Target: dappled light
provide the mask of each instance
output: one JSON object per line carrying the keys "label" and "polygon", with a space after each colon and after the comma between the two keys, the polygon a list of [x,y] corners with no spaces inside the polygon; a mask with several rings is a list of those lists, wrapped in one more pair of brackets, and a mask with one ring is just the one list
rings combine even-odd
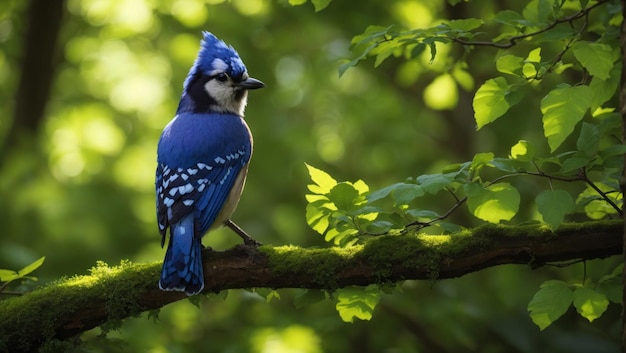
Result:
{"label": "dappled light", "polygon": [[[605,1],[583,14],[598,1],[440,1],[418,0],[363,1],[177,0],[60,0],[60,28],[53,33],[57,42],[28,37],[31,14],[28,1],[7,1],[0,5],[0,210],[3,233],[0,237],[0,269],[20,269],[45,255],[47,261],[35,272],[38,282],[11,283],[10,291],[27,291],[65,277],[65,289],[91,286],[93,278],[72,276],[118,270],[96,265],[97,261],[152,263],[163,260],[155,203],[156,147],[163,128],[175,116],[185,79],[196,58],[203,31],[210,31],[237,49],[251,76],[265,82],[266,88],[248,96],[245,118],[255,140],[245,190],[232,220],[278,255],[304,247],[348,257],[384,236],[396,240],[415,233],[420,246],[445,247],[480,225],[535,226],[543,231],[557,230],[560,224],[617,217],[622,203],[618,174],[623,168],[618,91],[620,70],[617,31],[622,18],[618,1]],[[534,269],[536,264],[495,267],[455,279],[437,280],[439,265],[432,265],[431,279],[388,283],[384,271],[377,273],[380,283],[344,288],[303,289],[246,288],[196,296],[82,333],[76,341],[88,352],[250,352],[254,353],[389,352],[609,352],[618,349],[620,304],[615,300],[620,259],[610,258]],[[531,318],[528,305],[543,285],[554,280],[574,297],[577,287],[606,290],[604,314],[590,304],[568,303],[559,320]],[[229,229],[219,229],[203,238],[204,257],[237,246],[242,240]],[[49,66],[30,76],[29,55],[48,58]],[[418,250],[405,264],[423,260]],[[453,265],[455,258],[444,258],[440,263]],[[530,34],[550,25],[553,31]],[[41,112],[27,109],[42,102]],[[575,12],[585,16],[562,20]]]}

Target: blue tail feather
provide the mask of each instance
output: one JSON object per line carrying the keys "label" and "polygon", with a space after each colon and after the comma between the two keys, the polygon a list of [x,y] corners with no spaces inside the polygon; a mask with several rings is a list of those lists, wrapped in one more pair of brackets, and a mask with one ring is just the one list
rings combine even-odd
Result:
{"label": "blue tail feather", "polygon": [[169,290],[184,291],[189,295],[193,295],[202,291],[204,287],[204,283],[202,261],[201,255],[202,247],[200,238],[194,236],[194,218],[192,213],[177,223],[172,225],[170,229],[170,239],[163,264],[159,287],[163,290]]}

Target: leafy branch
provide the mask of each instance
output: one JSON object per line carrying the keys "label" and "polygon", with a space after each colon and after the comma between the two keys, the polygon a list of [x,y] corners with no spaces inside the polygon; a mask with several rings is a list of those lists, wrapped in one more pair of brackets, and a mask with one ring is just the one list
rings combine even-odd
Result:
{"label": "leafy branch", "polygon": [[[560,24],[568,23],[570,26],[574,27],[574,21],[584,17],[585,21],[584,25],[577,31],[579,35],[587,26],[589,13],[594,9],[610,1],[608,0],[599,0],[598,2],[571,15],[566,17],[554,20],[553,22],[538,30],[510,37],[504,43],[493,41],[474,41],[461,39],[460,37],[450,37],[451,40],[462,45],[477,46],[489,46],[504,49],[510,48],[516,45],[519,40],[530,38],[549,31],[553,29]],[[557,58],[561,58],[565,51],[562,51]]]}

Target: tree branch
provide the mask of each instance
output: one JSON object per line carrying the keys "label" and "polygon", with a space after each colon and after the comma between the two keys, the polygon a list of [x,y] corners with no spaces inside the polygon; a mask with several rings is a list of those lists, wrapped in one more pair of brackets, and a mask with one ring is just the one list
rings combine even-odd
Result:
{"label": "tree branch", "polygon": [[[525,264],[535,268],[556,261],[602,258],[622,253],[622,220],[613,220],[565,225],[553,232],[544,226],[483,226],[455,235],[411,235],[375,237],[363,245],[344,248],[329,248],[307,249],[291,246],[272,247],[264,246],[258,248],[242,246],[218,253],[207,249],[203,253],[206,292],[217,292],[225,289],[262,287],[271,288],[314,288],[331,290],[347,286],[393,282],[411,279],[439,279],[452,278],[501,264]],[[100,263],[93,269],[91,275],[75,277],[57,282],[24,295],[0,301],[0,352],[11,346],[11,352],[28,352],[53,339],[65,339],[109,321],[135,316],[144,311],[153,310],[186,297],[184,293],[160,291],[157,286],[161,263],[135,264],[126,261],[112,268]]]}

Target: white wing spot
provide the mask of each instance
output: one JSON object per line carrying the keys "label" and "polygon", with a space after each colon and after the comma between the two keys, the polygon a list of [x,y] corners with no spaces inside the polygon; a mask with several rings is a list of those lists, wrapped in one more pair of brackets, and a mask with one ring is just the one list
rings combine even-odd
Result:
{"label": "white wing spot", "polygon": [[219,156],[214,159],[214,160],[216,163],[223,164],[227,161],[221,157],[220,158]]}
{"label": "white wing spot", "polygon": [[193,205],[194,201],[195,200],[191,200],[189,199],[187,200],[183,200],[183,204],[186,206],[190,206]]}
{"label": "white wing spot", "polygon": [[197,187],[198,192],[202,192],[207,184],[200,184],[198,188]]}
{"label": "white wing spot", "polygon": [[188,168],[187,171],[189,175],[195,175],[198,171],[198,169]]}
{"label": "white wing spot", "polygon": [[200,169],[205,169],[210,170],[214,169],[212,167],[206,164],[202,163],[197,163],[197,167]]}
{"label": "white wing spot", "polygon": [[185,174],[183,174],[185,173],[181,174],[182,179],[186,181],[187,181],[189,177]]}
{"label": "white wing spot", "polygon": [[165,197],[164,202],[165,206],[170,207],[173,205],[174,201],[174,200],[167,197]]}
{"label": "white wing spot", "polygon": [[188,183],[182,186],[178,187],[178,190],[181,195],[183,195],[187,193],[190,193],[194,189],[192,185]]}
{"label": "white wing spot", "polygon": [[176,192],[177,192],[178,188],[172,188],[174,189],[170,189],[169,193],[171,197],[175,196]]}

